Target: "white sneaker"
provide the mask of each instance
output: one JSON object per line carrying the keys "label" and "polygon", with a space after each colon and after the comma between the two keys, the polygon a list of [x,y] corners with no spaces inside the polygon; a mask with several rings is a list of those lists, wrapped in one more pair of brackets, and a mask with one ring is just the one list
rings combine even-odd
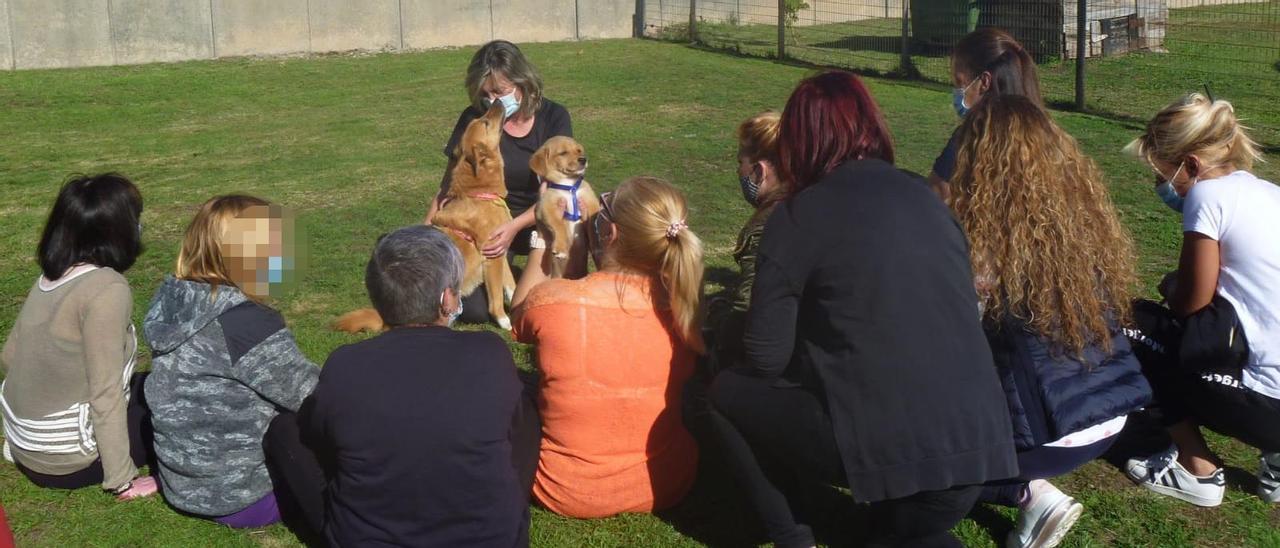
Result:
{"label": "white sneaker", "polygon": [[1272,503],[1280,501],[1280,453],[1263,453],[1260,459],[1260,468],[1258,474],[1259,485],[1257,492],[1260,497],[1264,500]]}
{"label": "white sneaker", "polygon": [[1006,546],[1012,548],[1051,548],[1057,546],[1083,513],[1083,506],[1074,499],[1043,480],[1036,480],[1040,485],[1030,489],[1030,501],[1020,510],[1016,526],[1009,534],[1006,540]]}
{"label": "white sneaker", "polygon": [[1202,507],[1214,507],[1221,504],[1225,491],[1225,476],[1223,470],[1219,469],[1207,477],[1194,476],[1177,462],[1177,447],[1172,445],[1165,451],[1143,459],[1138,458],[1130,459],[1127,464],[1127,474],[1130,479],[1152,491],[1183,500]]}

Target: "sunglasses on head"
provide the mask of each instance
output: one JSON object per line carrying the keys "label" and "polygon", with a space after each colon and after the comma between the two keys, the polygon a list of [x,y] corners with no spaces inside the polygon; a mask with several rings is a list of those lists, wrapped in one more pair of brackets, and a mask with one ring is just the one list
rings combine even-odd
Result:
{"label": "sunglasses on head", "polygon": [[613,222],[614,218],[611,206],[612,198],[615,192],[611,191],[601,193],[600,198],[601,210],[600,212],[608,221]]}

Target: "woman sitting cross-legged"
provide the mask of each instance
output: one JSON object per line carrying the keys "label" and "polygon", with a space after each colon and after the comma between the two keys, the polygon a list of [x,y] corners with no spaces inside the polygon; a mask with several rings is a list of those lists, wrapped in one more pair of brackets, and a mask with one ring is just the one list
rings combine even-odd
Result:
{"label": "woman sitting cross-legged", "polygon": [[[647,176],[625,180],[614,192],[601,194],[602,211],[593,220],[591,251],[600,270],[581,279],[547,280],[549,255],[535,249],[514,294],[514,332],[519,341],[535,345],[541,377],[538,399],[543,436],[533,493],[540,503],[558,514],[582,518],[604,517],[624,512],[648,512],[672,506],[683,498],[695,479],[698,451],[694,440],[681,421],[681,388],[693,373],[695,357],[703,348],[697,315],[703,266],[700,239],[686,226],[688,211],[683,195],[669,183]],[[570,256],[577,272],[585,272],[585,254],[575,253]]]}
{"label": "woman sitting cross-legged", "polygon": [[1133,342],[1154,389],[1160,416],[1174,444],[1157,454],[1128,461],[1127,474],[1146,488],[1202,506],[1217,506],[1222,500],[1226,486],[1221,460],[1208,448],[1199,426],[1239,439],[1261,451],[1257,493],[1268,502],[1280,501],[1280,294],[1280,248],[1275,239],[1280,232],[1280,189],[1250,172],[1253,162],[1261,159],[1258,145],[1246,134],[1229,102],[1193,94],[1165,108],[1150,121],[1145,132],[1128,149],[1148,162],[1162,184],[1156,187],[1166,204],[1183,213],[1181,258],[1172,288],[1165,288],[1169,309],[1150,302],[1139,303],[1134,314],[1139,330]]}
{"label": "woman sitting cross-legged", "polygon": [[142,198],[135,184],[118,174],[72,178],[62,188],[47,219],[36,254],[42,274],[31,288],[0,354],[0,369],[6,374],[0,392],[4,426],[4,453],[31,482],[45,488],[76,489],[96,484],[123,499],[155,494],[157,485],[151,476],[138,476],[138,468],[152,459],[149,412],[141,389],[145,373],[133,373],[137,341],[131,319],[133,296],[124,275],[142,252],[141,229]]}
{"label": "woman sitting cross-legged", "polygon": [[[166,279],[156,292],[144,320],[144,333],[153,353],[152,371],[144,386],[151,410],[162,495],[175,508],[234,527],[260,527],[280,520],[280,506],[291,499],[270,478],[262,443],[268,424],[280,409],[296,410],[318,381],[319,369],[302,354],[281,315],[264,304],[275,282],[292,275],[279,270],[292,258],[285,245],[293,240],[289,224],[270,203],[247,195],[216,196],[203,204],[187,229],[176,262],[175,275]],[[323,511],[311,508],[312,516]]]}
{"label": "woman sitting cross-legged", "polygon": [[[460,254],[449,238],[433,227],[413,226],[396,230],[378,241],[366,270],[365,283],[374,306],[392,329],[378,337],[339,348],[327,359],[314,394],[305,402],[297,418],[303,436],[327,467],[327,514],[323,531],[332,546],[483,546],[506,547],[527,545],[529,488],[537,461],[539,432],[535,404],[522,396],[523,387],[507,345],[494,333],[457,331],[450,328],[461,309],[459,291],[464,265]],[[273,423],[268,438],[290,415],[282,413]]]}
{"label": "woman sitting cross-legged", "polygon": [[1056,546],[1083,511],[1080,504],[1044,480],[1067,473],[1105,453],[1126,423],[1126,416],[1148,402],[1152,392],[1121,329],[1128,315],[1130,292],[1135,280],[1133,245],[1119,218],[1099,169],[1041,107],[1027,97],[1006,95],[987,98],[969,112],[959,130],[957,164],[949,201],[969,239],[971,259],[986,331],[1012,416],[1020,473],[1015,480],[988,485],[981,500],[1020,508],[1018,522],[1006,541],[1011,548]]}
{"label": "woman sitting cross-legged", "polygon": [[871,542],[878,545],[945,546],[959,544],[949,531],[975,504],[984,483],[1016,476],[1017,466],[1007,412],[979,318],[965,237],[946,206],[922,179],[894,168],[893,142],[877,105],[856,75],[832,71],[800,82],[783,111],[779,155],[783,181],[796,191],[771,214],[760,243],[745,336],[745,363],[721,372],[711,384],[711,423],[732,470],[758,513],[772,542],[782,547],[815,545],[810,527],[798,523],[779,484],[788,478],[848,486],[856,502],[871,503]]}

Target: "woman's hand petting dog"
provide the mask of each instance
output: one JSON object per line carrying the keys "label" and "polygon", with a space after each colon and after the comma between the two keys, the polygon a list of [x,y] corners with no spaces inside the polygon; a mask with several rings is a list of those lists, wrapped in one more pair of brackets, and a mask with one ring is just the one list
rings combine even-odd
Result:
{"label": "woman's hand petting dog", "polygon": [[491,232],[484,246],[481,251],[484,256],[490,259],[502,257],[504,256],[516,236],[522,229],[515,220],[504,223]]}

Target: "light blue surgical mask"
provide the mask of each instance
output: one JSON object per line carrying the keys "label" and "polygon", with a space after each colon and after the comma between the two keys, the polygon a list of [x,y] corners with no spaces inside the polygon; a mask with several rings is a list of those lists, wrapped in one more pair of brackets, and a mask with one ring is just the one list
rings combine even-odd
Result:
{"label": "light blue surgical mask", "polygon": [[965,95],[970,87],[979,80],[976,78],[963,88],[953,88],[953,107],[959,116],[963,117],[969,112],[970,108],[965,101]]}
{"label": "light blue surgical mask", "polygon": [[[514,89],[511,93],[501,96],[496,100],[503,105],[504,111],[504,118],[509,118],[515,114],[520,109],[520,102],[515,96],[515,92]],[[488,108],[493,104],[494,100],[487,98],[483,101],[486,108]]]}
{"label": "light blue surgical mask", "polygon": [[1156,193],[1169,208],[1179,213],[1183,212],[1185,198],[1177,194],[1171,181],[1167,181],[1155,187]]}
{"label": "light blue surgical mask", "polygon": [[267,282],[274,284],[282,283],[285,264],[283,256],[270,256],[268,259],[268,277]]}
{"label": "light blue surgical mask", "polygon": [[1182,214],[1185,202],[1185,198],[1177,193],[1174,185],[1174,181],[1182,169],[1184,164],[1180,164],[1172,176],[1160,184],[1155,187],[1156,193],[1169,208]]}

